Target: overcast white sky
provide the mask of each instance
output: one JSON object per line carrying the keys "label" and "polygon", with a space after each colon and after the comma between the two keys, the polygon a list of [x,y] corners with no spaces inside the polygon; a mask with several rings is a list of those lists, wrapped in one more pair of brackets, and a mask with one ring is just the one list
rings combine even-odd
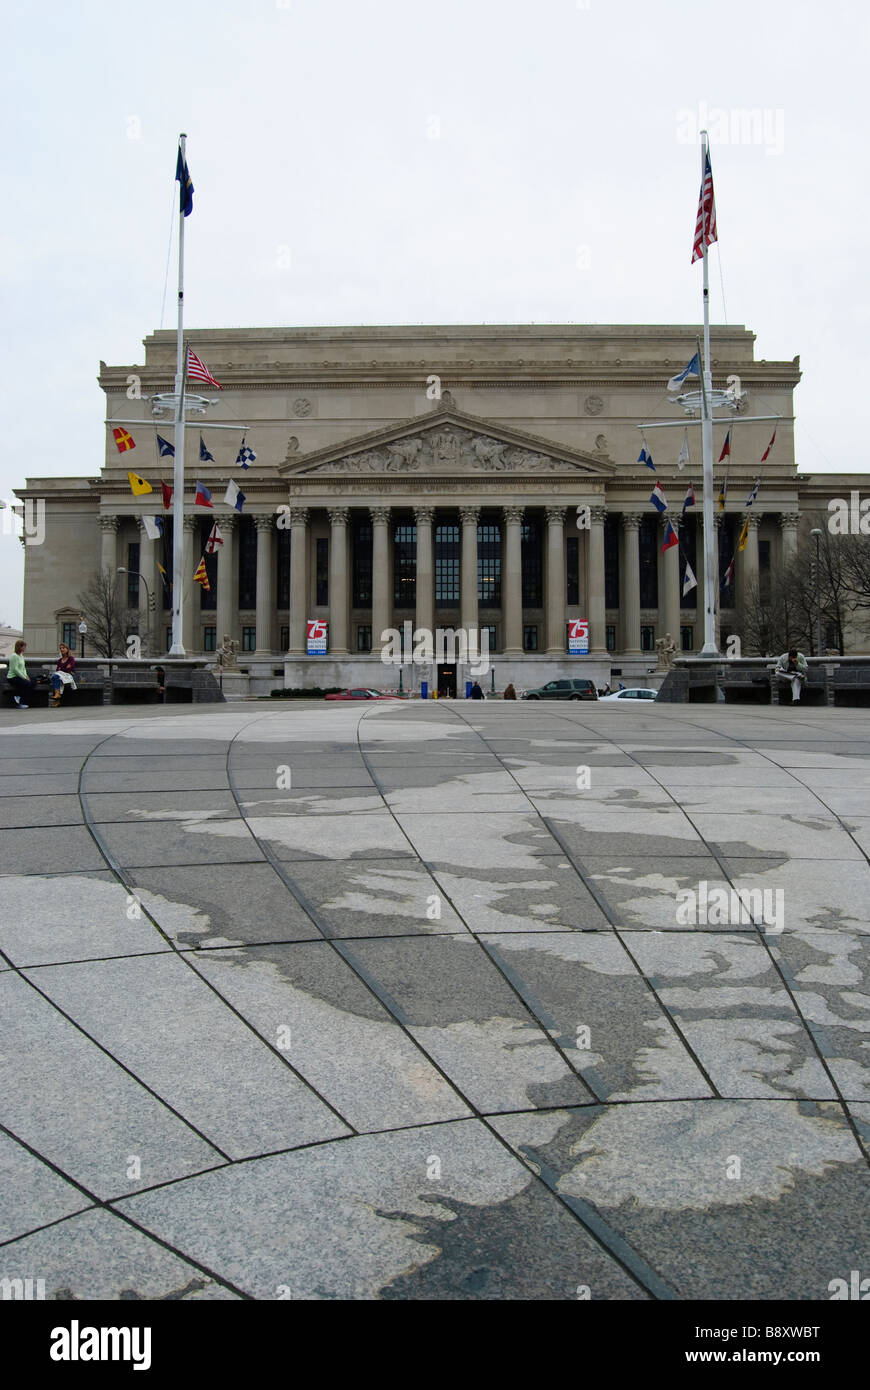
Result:
{"label": "overcast white sky", "polygon": [[[191,326],[515,322],[695,323],[700,315],[700,267],[689,264],[699,182],[698,125],[709,114],[720,241],[710,262],[714,322],[744,323],[757,333],[757,357],[800,359],[805,378],[796,393],[798,465],[802,471],[866,470],[860,383],[868,379],[867,194],[867,72],[870,9],[865,0],[737,0],[706,6],[694,0],[437,0],[147,0],[5,0],[2,85],[5,207],[0,264],[3,304],[1,498],[28,476],[98,473],[104,452],[103,398],[95,382],[100,358],[117,365],[143,360],[141,339],[161,324],[178,132],[185,129],[196,204],[187,224],[186,322]],[[17,538],[0,534],[0,621],[20,622],[22,551]],[[740,112],[764,112],[760,140],[739,128]],[[174,261],[163,326],[173,327]]]}

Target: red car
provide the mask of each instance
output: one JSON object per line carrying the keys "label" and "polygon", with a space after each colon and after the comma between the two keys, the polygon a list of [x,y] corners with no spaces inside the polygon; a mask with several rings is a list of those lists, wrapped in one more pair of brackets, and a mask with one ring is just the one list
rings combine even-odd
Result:
{"label": "red car", "polygon": [[402,697],[386,694],[375,689],[365,688],[353,688],[340,692],[326,695],[324,700],[333,701],[383,700],[394,700]]}

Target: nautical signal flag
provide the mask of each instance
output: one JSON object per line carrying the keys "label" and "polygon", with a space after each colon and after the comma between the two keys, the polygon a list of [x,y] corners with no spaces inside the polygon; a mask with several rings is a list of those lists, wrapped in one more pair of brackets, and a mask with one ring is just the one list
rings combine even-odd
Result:
{"label": "nautical signal flag", "polygon": [[215,554],[218,547],[223,545],[224,541],[222,534],[220,532],[217,522],[215,522],[212,527],[205,545],[205,552],[210,555]]}
{"label": "nautical signal flag", "polygon": [[775,428],[772,437],[762,457],[761,462],[764,463],[768,458],[775,442],[776,434],[776,426]]}
{"label": "nautical signal flag", "polygon": [[690,461],[689,447],[688,442],[687,431],[686,431],[682,442],[678,459],[678,467],[681,472],[685,464]]}
{"label": "nautical signal flag", "polygon": [[700,377],[700,366],[698,353],[696,352],[682,372],[673,377],[668,381],[667,390],[671,392],[676,392],[689,376]]}
{"label": "nautical signal flag", "polygon": [[131,435],[124,428],[113,428],[113,434],[116,445],[119,452],[124,452],[132,449],[136,447]]}
{"label": "nautical signal flag", "polygon": [[718,461],[721,462],[730,456],[731,450],[731,431],[730,427],[726,434],[725,440]]}
{"label": "nautical signal flag", "polygon": [[195,506],[213,507],[210,490],[206,487],[201,482],[197,481],[194,503]]}
{"label": "nautical signal flag", "polygon": [[722,581],[722,588],[726,589],[730,587],[733,581],[735,562],[733,557]]}
{"label": "nautical signal flag", "polygon": [[132,472],[128,472],[128,480],[132,491],[135,496],[139,496],[152,492],[152,486],[148,481]]}
{"label": "nautical signal flag", "polygon": [[760,478],[755,483],[746,502],[746,508],[750,507],[756,499],[759,491],[760,483]]}
{"label": "nautical signal flag", "polygon": [[161,538],[163,534],[163,518],[159,516],[147,515],[143,515],[141,519],[145,530],[146,535],[149,540],[156,540]]}
{"label": "nautical signal flag", "polygon": [[687,490],[682,506],[682,516],[685,516],[685,513],[688,507],[695,505],[696,500],[693,485],[689,483]]}
{"label": "nautical signal flag", "polygon": [[209,451],[206,446],[202,435],[200,435],[200,451],[199,453],[200,461],[210,461],[214,462],[214,456]]}
{"label": "nautical signal flag", "polygon": [[645,444],[642,448],[638,458],[638,462],[642,463],[653,471],[655,471],[655,468],[652,456]]}
{"label": "nautical signal flag", "polygon": [[662,547],[661,547],[663,553],[678,544],[678,534],[669,520],[666,525]]}
{"label": "nautical signal flag", "polygon": [[691,567],[687,559],[682,589],[682,595],[685,597],[692,589],[697,587],[697,580]]}
{"label": "nautical signal flag", "polygon": [[160,457],[174,457],[175,453],[174,446],[157,433],[156,438],[158,449],[158,453]]}
{"label": "nautical signal flag", "polygon": [[213,386],[219,390],[223,389],[214,378],[207,367],[189,347],[187,353],[187,376],[189,380],[197,380]]}
{"label": "nautical signal flag", "polygon": [[172,588],[171,583],[168,579],[167,571],[158,560],[157,567],[160,574],[165,588]]}
{"label": "nautical signal flag", "polygon": [[741,552],[745,550],[748,540],[750,524],[750,519],[748,515],[744,521],[743,525],[740,532],[737,544],[737,550]]}
{"label": "nautical signal flag", "polygon": [[230,479],[223,501],[241,514],[245,500],[245,494],[241,492],[236,483]]}
{"label": "nautical signal flag", "polygon": [[252,449],[245,444],[244,437],[235,463],[244,469],[248,469],[251,463],[256,460],[256,455]]}
{"label": "nautical signal flag", "polygon": [[175,178],[180,183],[180,208],[186,218],[191,212],[193,207],[193,197],[194,189],[186,161],[179,145]]}
{"label": "nautical signal flag", "polygon": [[649,499],[661,514],[667,510],[668,505],[661,486],[657,481]]}
{"label": "nautical signal flag", "polygon": [[173,492],[173,488],[164,482],[161,483],[163,506],[164,510],[169,510],[172,500]]}
{"label": "nautical signal flag", "polygon": [[727,492],[727,480],[723,480],[718,495],[718,509],[721,513],[725,509]]}
{"label": "nautical signal flag", "polygon": [[210,592],[210,585],[206,569],[205,558],[203,555],[196,569],[193,577],[195,582],[199,583],[205,592]]}
{"label": "nautical signal flag", "polygon": [[717,241],[716,216],[711,162],[708,149],[705,159],[705,165],[696,218],[696,223],[693,246],[692,263],[704,256],[705,248]]}

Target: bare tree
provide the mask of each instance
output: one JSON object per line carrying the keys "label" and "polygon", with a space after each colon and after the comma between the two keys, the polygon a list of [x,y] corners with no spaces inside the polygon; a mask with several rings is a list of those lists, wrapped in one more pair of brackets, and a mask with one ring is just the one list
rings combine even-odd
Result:
{"label": "bare tree", "polygon": [[81,613],[88,627],[88,640],[100,656],[110,657],[125,654],[125,636],[124,609],[122,603],[122,585],[117,574],[106,569],[95,573],[78,599]]}

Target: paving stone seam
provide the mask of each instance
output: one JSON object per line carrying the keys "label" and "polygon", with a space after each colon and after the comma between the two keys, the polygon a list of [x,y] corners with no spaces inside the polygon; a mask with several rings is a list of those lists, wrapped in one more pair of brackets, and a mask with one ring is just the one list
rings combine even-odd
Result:
{"label": "paving stone seam", "polygon": [[[165,932],[144,904],[140,904],[140,909],[145,917],[167,944],[172,953],[187,966],[202,984],[219,999],[221,1003],[257,1040],[259,1044],[267,1048],[296,1078],[303,1086],[343,1124],[355,1134],[356,1128],[338,1110],[332,1102],[318,1092],[308,1079],[298,1072],[284,1053],[263,1036],[241,1012],[223,995],[217,987],[196,969],[192,961],[188,957],[193,953],[178,947],[177,943]],[[99,852],[109,868],[128,895],[132,895],[138,900],[137,889],[128,881],[125,871],[105,843],[89,813],[86,794],[82,789],[82,776],[90,754],[81,767],[79,782],[79,794],[86,826]],[[229,1156],[224,1154],[212,1141],[206,1140],[215,1148],[229,1161]],[[257,720],[250,720],[242,729],[248,727]],[[108,1049],[102,1048],[108,1055],[112,1056]],[[113,734],[105,742],[109,741],[117,735]],[[229,757],[229,749],[227,749],[227,761]],[[238,806],[238,799],[233,793]],[[112,1058],[121,1065],[117,1058]],[[131,1077],[136,1074],[130,1071]],[[135,1077],[144,1085],[140,1078]],[[256,843],[256,837],[252,835]]]}

